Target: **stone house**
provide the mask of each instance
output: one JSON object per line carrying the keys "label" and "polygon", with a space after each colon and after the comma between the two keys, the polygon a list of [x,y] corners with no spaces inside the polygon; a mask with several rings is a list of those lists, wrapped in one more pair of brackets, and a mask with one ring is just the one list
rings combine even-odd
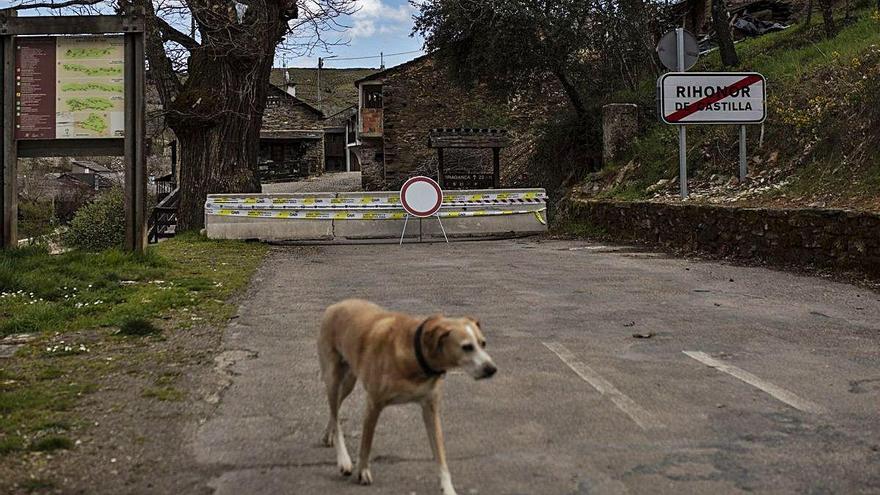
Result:
{"label": "stone house", "polygon": [[[525,92],[517,98],[503,99],[493,96],[482,86],[466,89],[454,85],[431,53],[405,63],[364,77],[354,82],[358,92],[358,112],[349,122],[350,133],[357,139],[349,145],[360,160],[364,190],[394,190],[408,178],[417,174],[438,178],[437,150],[429,148],[428,137],[433,128],[495,128],[508,130],[511,144],[501,152],[501,187],[528,186],[520,181],[535,140],[535,128],[565,105],[565,99],[552,84],[540,87],[535,94]],[[444,169],[462,173],[483,173],[492,171],[492,150],[458,149],[444,152]]]}
{"label": "stone house", "polygon": [[263,119],[263,125],[260,132],[260,150],[259,161],[262,180],[280,180],[323,173],[325,167],[324,160],[324,150],[323,113],[308,103],[270,84]]}
{"label": "stone house", "polygon": [[[358,98],[358,90],[353,84],[356,80],[377,72],[377,69],[361,68],[330,69],[302,68],[275,68],[270,75],[270,84],[276,88],[317,110],[322,114],[322,120],[318,128],[322,129],[323,153],[322,172],[355,171],[359,170],[359,163],[356,156],[347,145],[354,140],[354,136],[348,136],[347,122],[356,111]],[[266,125],[271,124],[264,118]]]}

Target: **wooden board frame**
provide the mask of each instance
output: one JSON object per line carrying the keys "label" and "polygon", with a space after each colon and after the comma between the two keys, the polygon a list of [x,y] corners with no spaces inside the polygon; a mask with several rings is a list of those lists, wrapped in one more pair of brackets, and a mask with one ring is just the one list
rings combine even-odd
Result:
{"label": "wooden board frame", "polygon": [[[18,206],[17,175],[17,161],[19,157],[75,156],[123,156],[125,165],[125,250],[142,253],[146,246],[146,234],[145,81],[144,16],[141,10],[130,9],[122,15],[74,16],[39,16],[17,17],[15,11],[0,10],[0,85],[4,94],[0,101],[0,113],[3,123],[2,139],[4,151],[0,155],[0,170],[3,182],[0,191],[2,214],[0,218],[0,248],[14,248],[18,246],[17,224]],[[67,35],[71,34],[122,34],[124,38],[125,134],[124,139],[52,139],[33,141],[16,140],[14,135],[15,123],[14,51],[15,35]]]}
{"label": "wooden board frame", "polygon": [[[444,165],[444,149],[492,149],[493,155],[493,188],[500,189],[500,152],[502,148],[510,145],[510,139],[506,130],[498,129],[440,128],[429,131],[428,142],[429,148],[436,148],[438,153],[438,178],[443,189],[448,187]],[[473,187],[477,184],[470,184],[468,188],[483,188],[481,187]]]}

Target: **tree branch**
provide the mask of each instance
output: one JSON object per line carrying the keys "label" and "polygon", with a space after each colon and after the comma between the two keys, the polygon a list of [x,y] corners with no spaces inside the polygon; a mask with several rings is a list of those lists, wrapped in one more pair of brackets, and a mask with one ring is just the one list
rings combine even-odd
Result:
{"label": "tree branch", "polygon": [[172,41],[191,51],[196,49],[201,46],[196,40],[173,27],[166,21],[160,17],[155,16],[155,18],[158,28],[162,35],[163,40],[168,41]]}
{"label": "tree branch", "polygon": [[43,8],[54,9],[60,9],[75,6],[91,6],[102,2],[104,0],[69,0],[60,3],[48,2],[21,4],[9,7],[2,10],[19,11],[17,10],[37,9]]}

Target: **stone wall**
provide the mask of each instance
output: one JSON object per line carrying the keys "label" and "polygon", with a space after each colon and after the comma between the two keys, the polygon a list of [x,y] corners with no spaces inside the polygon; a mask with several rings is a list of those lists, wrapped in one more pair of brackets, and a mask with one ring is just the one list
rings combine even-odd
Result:
{"label": "stone wall", "polygon": [[784,209],[744,208],[703,205],[689,205],[642,202],[588,201],[568,200],[565,209],[570,218],[590,225],[605,232],[613,238],[729,257],[792,266],[814,266],[858,271],[873,277],[880,277],[880,214],[826,209]]}

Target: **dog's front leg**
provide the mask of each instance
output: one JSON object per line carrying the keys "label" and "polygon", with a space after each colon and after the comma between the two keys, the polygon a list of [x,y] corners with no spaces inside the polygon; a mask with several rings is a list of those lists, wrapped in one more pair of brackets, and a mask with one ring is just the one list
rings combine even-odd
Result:
{"label": "dog's front leg", "polygon": [[372,478],[369,465],[369,460],[372,442],[377,422],[383,406],[368,398],[364,417],[362,435],[359,454],[358,471],[358,482],[363,485],[368,485],[372,483]]}
{"label": "dog's front leg", "polygon": [[447,464],[445,448],[439,412],[440,401],[438,395],[433,394],[422,402],[422,413],[429,441],[435,460],[438,464],[440,482],[443,495],[457,495],[452,483],[451,478]]}

